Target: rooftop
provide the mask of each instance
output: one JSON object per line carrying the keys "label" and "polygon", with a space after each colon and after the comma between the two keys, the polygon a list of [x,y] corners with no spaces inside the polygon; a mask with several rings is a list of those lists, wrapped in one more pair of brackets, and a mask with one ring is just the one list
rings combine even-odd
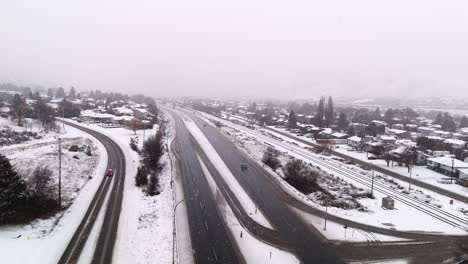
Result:
{"label": "rooftop", "polygon": [[429,158],[427,160],[447,166],[451,167],[453,161],[453,167],[456,168],[468,168],[468,163],[466,163],[457,159],[447,156],[441,156],[443,157]]}

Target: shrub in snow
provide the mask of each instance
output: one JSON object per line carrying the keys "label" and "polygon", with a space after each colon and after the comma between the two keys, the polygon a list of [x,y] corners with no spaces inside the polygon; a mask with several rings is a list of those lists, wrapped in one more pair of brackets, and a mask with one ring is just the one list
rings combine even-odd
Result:
{"label": "shrub in snow", "polygon": [[280,165],[280,161],[278,158],[278,157],[280,153],[275,149],[271,147],[268,147],[263,154],[262,161],[263,163],[273,169],[273,171],[277,171],[276,170]]}
{"label": "shrub in snow", "polygon": [[131,149],[135,151],[135,152],[139,152],[138,145],[138,137],[132,137],[134,138],[130,138],[130,145]]}
{"label": "shrub in snow", "polygon": [[79,151],[79,147],[76,145],[72,145],[71,147],[70,145],[69,151],[72,152],[78,152]]}
{"label": "shrub in snow", "polygon": [[138,167],[136,176],[135,177],[135,183],[137,187],[141,187],[147,185],[148,181],[147,173],[145,169],[141,167]]}
{"label": "shrub in snow", "polygon": [[4,156],[0,154],[0,224],[12,223],[23,219],[22,213],[26,206],[27,198],[27,194],[26,183],[22,179],[16,172],[11,165],[8,159]]}
{"label": "shrub in snow", "polygon": [[153,173],[150,175],[149,182],[147,188],[147,192],[146,190],[147,195],[152,196],[157,195],[161,192],[158,191],[159,180],[157,176]]}
{"label": "shrub in snow", "polygon": [[283,171],[286,181],[300,191],[307,194],[311,193],[319,189],[317,182],[318,172],[312,169],[305,163],[301,160],[296,159],[292,159],[288,162],[287,162],[283,168]]}
{"label": "shrub in snow", "polygon": [[38,216],[50,212],[55,211],[57,203],[55,199],[56,193],[56,187],[53,180],[52,176],[52,172],[47,166],[39,165],[34,170],[29,180],[28,179],[29,199],[31,208],[31,212]]}
{"label": "shrub in snow", "polygon": [[92,156],[92,150],[90,146],[87,146],[85,153],[87,156]]}

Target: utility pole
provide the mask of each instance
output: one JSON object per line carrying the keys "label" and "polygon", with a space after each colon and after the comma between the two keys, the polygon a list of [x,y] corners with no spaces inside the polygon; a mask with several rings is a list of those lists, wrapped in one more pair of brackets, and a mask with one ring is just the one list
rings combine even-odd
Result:
{"label": "utility pole", "polygon": [[143,122],[146,120],[142,120],[143,124],[143,145],[145,141],[145,133],[146,129],[145,124],[146,126],[146,122]]}
{"label": "utility pole", "polygon": [[63,104],[62,106],[62,110],[61,108],[62,112],[61,110],[62,114],[62,121],[63,129],[65,129],[64,122],[64,113]]}
{"label": "utility pole", "polygon": [[324,226],[324,230],[326,231],[326,227],[328,214],[327,210],[328,208],[328,199],[326,202],[326,208],[324,220],[325,220]]}
{"label": "utility pole", "polygon": [[409,191],[411,191],[412,176],[412,165],[410,162],[409,166],[410,172],[409,187]]}
{"label": "utility pole", "polygon": [[451,173],[451,184],[453,184],[453,180],[454,168],[454,158],[452,158],[452,162]]}
{"label": "utility pole", "polygon": [[62,154],[61,143],[61,139],[59,136],[58,141],[58,145],[59,151],[58,149],[59,157],[59,196],[58,200],[59,210],[61,207],[61,158]]}
{"label": "utility pole", "polygon": [[371,189],[371,197],[373,197],[373,193],[374,183],[374,169],[372,166],[372,174]]}

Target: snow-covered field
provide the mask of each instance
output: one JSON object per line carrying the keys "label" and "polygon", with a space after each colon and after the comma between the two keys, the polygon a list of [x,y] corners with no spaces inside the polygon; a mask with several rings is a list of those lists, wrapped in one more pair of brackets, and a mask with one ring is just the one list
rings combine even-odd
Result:
{"label": "snow-covered field", "polygon": [[[369,213],[355,210],[347,210],[331,207],[328,209],[328,213],[352,220],[384,228],[406,231],[424,232],[454,234],[462,234],[467,235],[465,231],[440,221],[409,206],[405,204],[396,202],[396,210],[386,210],[381,207],[381,199],[387,195],[374,191],[374,195],[377,199],[359,199],[360,202],[369,209]],[[304,149],[306,146],[297,142],[286,148],[282,145],[275,144],[275,142],[257,132],[252,132],[229,122],[221,120],[228,126],[241,129],[244,137],[249,136],[261,143],[267,141],[282,152],[305,161],[311,162],[295,150]],[[413,194],[426,199],[431,199],[434,204],[441,204],[449,212],[460,217],[464,218],[465,216],[459,206],[448,206],[449,198],[438,195],[437,199],[431,198],[430,193],[419,188],[413,187],[411,195]],[[250,146],[258,144],[242,144],[241,149],[245,150],[258,161],[262,154],[264,149],[254,148]],[[340,177],[345,180],[360,188],[365,188],[369,189],[369,187],[358,182],[341,175],[327,168],[321,168],[325,171]],[[336,168],[344,164],[329,157],[309,152],[308,155],[311,155],[318,159],[326,160],[335,164]],[[326,209],[307,197],[301,196],[306,198],[303,200],[315,208]],[[371,173],[356,166],[350,165],[352,170],[361,173]],[[233,141],[238,143],[246,141],[237,139],[234,136]],[[396,184],[403,186],[406,184],[395,180]],[[207,118],[212,118],[212,116],[201,114]],[[382,176],[382,180],[387,177]],[[419,224],[424,222],[424,225]],[[284,184],[288,184],[283,181]]]}
{"label": "snow-covered field", "polygon": [[[77,123],[102,133],[108,136],[118,144],[122,149],[126,158],[126,175],[124,191],[124,198],[120,217],[118,235],[114,250],[114,263],[172,263],[173,213],[173,192],[171,188],[171,168],[168,156],[166,152],[161,159],[163,168],[159,175],[160,194],[152,197],[146,195],[141,188],[135,186],[135,177],[140,161],[139,154],[131,149],[129,144],[131,138],[138,137],[138,145],[141,150],[143,143],[143,130],[137,130],[136,135],[131,130],[124,128],[104,128],[96,124],[89,124]],[[146,129],[145,133],[146,138],[156,133],[158,127],[156,126],[152,129]],[[170,126],[167,131],[169,136],[173,132]]]}
{"label": "snow-covered field", "polygon": [[[37,263],[39,259],[41,263],[56,263],[60,257],[85,213],[88,206],[103,177],[107,162],[107,154],[103,146],[98,141],[87,134],[71,127],[65,126],[60,133],[47,133],[41,132],[39,126],[28,126],[28,129],[38,133],[43,138],[26,141],[20,144],[14,144],[0,148],[0,153],[8,157],[15,168],[27,179],[34,168],[39,164],[48,166],[52,170],[54,181],[58,181],[58,151],[57,137],[61,137],[63,150],[62,159],[62,191],[63,205],[69,207],[53,216],[46,219],[38,219],[28,224],[0,226],[0,263]],[[68,147],[72,145],[86,145],[91,147],[93,156],[88,156],[82,152],[69,152]],[[20,131],[26,129],[17,126],[10,121],[0,118],[0,124],[3,130],[6,126],[13,130]]]}

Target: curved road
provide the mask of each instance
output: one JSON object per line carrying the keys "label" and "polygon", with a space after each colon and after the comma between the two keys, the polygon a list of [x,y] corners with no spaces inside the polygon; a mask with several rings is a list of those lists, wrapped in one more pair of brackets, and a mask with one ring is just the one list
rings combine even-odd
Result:
{"label": "curved road", "polygon": [[117,233],[119,219],[123,196],[123,191],[125,175],[125,157],[123,152],[119,146],[112,140],[108,137],[100,133],[73,123],[60,121],[68,125],[83,131],[91,135],[101,142],[104,146],[108,155],[108,168],[114,169],[114,177],[104,177],[85,214],[80,224],[74,234],[58,263],[77,263],[80,256],[90,234],[95,224],[97,217],[103,206],[106,196],[110,193],[104,217],[104,223],[100,231],[96,248],[93,256],[92,263],[112,263],[113,250]]}

